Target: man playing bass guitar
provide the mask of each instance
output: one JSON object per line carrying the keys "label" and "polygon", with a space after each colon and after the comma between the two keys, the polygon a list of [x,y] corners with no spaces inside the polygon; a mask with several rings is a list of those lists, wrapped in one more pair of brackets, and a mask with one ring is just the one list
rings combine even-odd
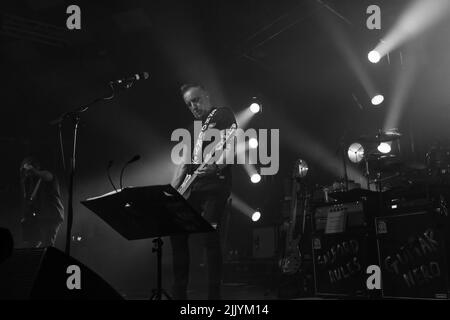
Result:
{"label": "man playing bass guitar", "polygon": [[[227,108],[215,108],[211,103],[208,91],[203,86],[196,84],[186,84],[181,87],[181,93],[185,103],[197,121],[202,121],[202,129],[198,137],[194,137],[196,140],[190,163],[186,163],[179,166],[171,185],[185,196],[189,202],[212,226],[216,228],[216,232],[202,234],[204,247],[205,245],[208,270],[208,299],[216,300],[221,299],[222,256],[219,231],[219,226],[231,189],[231,167],[224,162],[225,151],[219,160],[202,163],[203,153],[208,144],[204,138],[206,131],[213,128],[221,131],[221,141],[211,141],[219,148],[223,148],[230,128],[236,128],[236,120],[231,110]],[[189,274],[190,255],[189,251],[188,234],[171,236],[171,240],[173,251],[173,269],[174,275],[173,298],[187,300],[187,290]],[[194,177],[194,181],[189,181],[189,191],[183,188],[188,179]]]}

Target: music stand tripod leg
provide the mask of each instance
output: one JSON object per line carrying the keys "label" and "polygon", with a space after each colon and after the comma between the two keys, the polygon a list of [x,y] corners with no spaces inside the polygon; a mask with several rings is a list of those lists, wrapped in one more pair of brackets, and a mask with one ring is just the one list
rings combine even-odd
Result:
{"label": "music stand tripod leg", "polygon": [[152,252],[156,252],[157,256],[157,288],[152,290],[152,295],[150,299],[151,300],[162,300],[162,296],[164,295],[168,300],[172,300],[172,299],[168,293],[162,288],[162,247],[163,243],[162,239],[159,237],[152,241],[154,245]]}

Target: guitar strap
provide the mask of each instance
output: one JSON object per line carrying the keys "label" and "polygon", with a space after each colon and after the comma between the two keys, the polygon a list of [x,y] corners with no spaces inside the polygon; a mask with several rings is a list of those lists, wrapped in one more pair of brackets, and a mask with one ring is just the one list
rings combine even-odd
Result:
{"label": "guitar strap", "polygon": [[201,164],[202,162],[202,149],[203,137],[207,129],[212,118],[218,109],[216,108],[210,112],[205,121],[200,132],[195,145],[194,151],[192,155],[192,164]]}

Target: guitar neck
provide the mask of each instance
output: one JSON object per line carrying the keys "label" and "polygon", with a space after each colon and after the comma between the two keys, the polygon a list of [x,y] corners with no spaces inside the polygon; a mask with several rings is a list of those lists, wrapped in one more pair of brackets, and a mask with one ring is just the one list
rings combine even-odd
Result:
{"label": "guitar neck", "polygon": [[42,179],[43,178],[39,178],[38,182],[37,182],[31,195],[30,196],[29,201],[33,201],[39,189]]}
{"label": "guitar neck", "polygon": [[297,202],[297,183],[294,178],[292,181],[293,185],[292,184],[292,189],[291,202],[292,200],[291,207],[291,220],[289,224],[287,237],[286,238],[286,246],[288,247],[293,238],[294,230],[296,222]]}
{"label": "guitar neck", "polygon": [[[216,145],[216,149],[208,154],[205,158],[205,159],[193,173],[185,178],[185,180],[179,189],[179,193],[183,195],[198,176],[197,171],[202,169],[207,165],[216,160],[212,156],[215,151],[216,155],[216,158],[221,156],[224,152],[225,151],[221,148],[223,147],[225,143],[227,143],[234,134],[235,130],[234,126],[232,126],[229,130],[229,131],[226,137],[225,141],[220,142]],[[217,149],[218,148],[222,149],[219,152]]]}

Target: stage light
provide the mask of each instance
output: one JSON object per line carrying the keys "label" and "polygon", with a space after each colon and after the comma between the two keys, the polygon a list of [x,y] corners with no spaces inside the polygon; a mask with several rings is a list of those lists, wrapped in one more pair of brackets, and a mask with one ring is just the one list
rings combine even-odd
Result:
{"label": "stage light", "polygon": [[258,140],[255,138],[250,138],[249,141],[249,147],[253,149],[256,149],[258,146]]}
{"label": "stage light", "polygon": [[378,94],[373,97],[371,101],[373,105],[380,105],[384,100],[384,96],[380,94]]}
{"label": "stage light", "polygon": [[296,161],[295,168],[295,176],[298,178],[303,178],[306,176],[309,169],[308,165],[305,160],[299,159]]}
{"label": "stage light", "polygon": [[377,51],[374,50],[369,52],[368,57],[369,61],[373,63],[378,63],[380,61],[381,57],[380,53]]}
{"label": "stage light", "polygon": [[350,145],[348,151],[348,156],[351,162],[356,163],[358,163],[363,159],[364,155],[364,150],[363,146],[359,143],[354,143]]}
{"label": "stage light", "polygon": [[390,152],[391,152],[391,145],[389,143],[383,142],[379,144],[377,148],[379,152],[386,154]]}
{"label": "stage light", "polygon": [[75,242],[81,242],[85,239],[80,235],[72,235],[72,241]]}
{"label": "stage light", "polygon": [[255,211],[252,215],[252,217],[251,217],[253,222],[257,222],[261,217],[261,213],[259,211]]}
{"label": "stage light", "polygon": [[256,102],[254,102],[250,105],[249,109],[250,107],[250,111],[256,114],[256,113],[260,112],[261,108],[260,104]]}
{"label": "stage light", "polygon": [[251,178],[251,182],[254,183],[259,183],[261,180],[261,176],[257,173],[256,173],[252,175]]}

